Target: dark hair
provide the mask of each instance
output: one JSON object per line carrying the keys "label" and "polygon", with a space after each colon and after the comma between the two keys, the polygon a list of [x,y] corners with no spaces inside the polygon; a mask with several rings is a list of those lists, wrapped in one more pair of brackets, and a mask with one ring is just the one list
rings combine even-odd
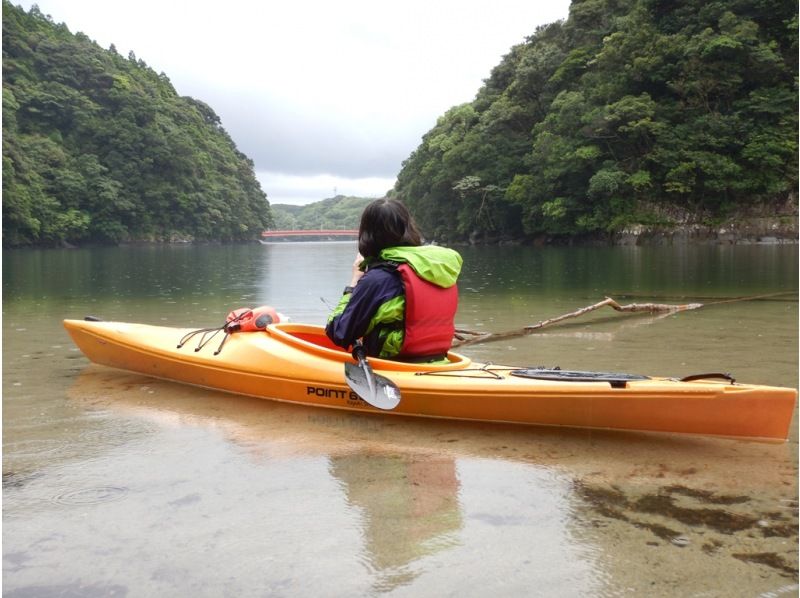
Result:
{"label": "dark hair", "polygon": [[377,257],[382,250],[388,247],[401,246],[421,246],[421,237],[414,220],[409,211],[400,200],[383,198],[374,201],[367,205],[362,214],[359,231],[359,253],[364,257]]}

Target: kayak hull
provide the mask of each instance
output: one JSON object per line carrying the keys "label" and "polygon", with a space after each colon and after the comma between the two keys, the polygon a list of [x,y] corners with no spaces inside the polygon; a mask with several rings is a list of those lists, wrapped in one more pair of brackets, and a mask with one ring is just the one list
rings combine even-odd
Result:
{"label": "kayak hull", "polygon": [[380,411],[361,400],[345,383],[344,363],[354,361],[349,354],[331,345],[321,328],[302,324],[275,324],[264,331],[232,334],[217,354],[222,336],[208,340],[199,335],[179,347],[180,340],[192,330],[130,323],[64,320],[65,327],[80,350],[95,363],[160,378],[243,395],[328,408],[436,418],[556,426],[709,435],[783,441],[788,435],[797,395],[794,389],[707,380],[684,382],[666,378],[650,378],[613,385],[605,381],[540,380],[515,376],[512,367],[474,363],[470,359],[452,352],[446,365],[413,364],[370,358],[374,371],[398,385],[403,399],[393,411]]}

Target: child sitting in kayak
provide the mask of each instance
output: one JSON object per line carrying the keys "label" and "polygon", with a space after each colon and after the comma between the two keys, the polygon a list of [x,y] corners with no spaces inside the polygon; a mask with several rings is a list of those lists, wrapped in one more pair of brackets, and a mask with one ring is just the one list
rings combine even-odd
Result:
{"label": "child sitting in kayak", "polygon": [[422,244],[420,233],[411,215],[403,203],[394,199],[379,199],[370,203],[363,212],[359,229],[359,251],[353,265],[353,276],[340,301],[327,320],[326,334],[337,345],[348,349],[360,338],[369,356],[418,362],[434,361],[444,358],[451,345],[458,300],[456,282],[461,270],[462,258],[456,251],[444,247]]}

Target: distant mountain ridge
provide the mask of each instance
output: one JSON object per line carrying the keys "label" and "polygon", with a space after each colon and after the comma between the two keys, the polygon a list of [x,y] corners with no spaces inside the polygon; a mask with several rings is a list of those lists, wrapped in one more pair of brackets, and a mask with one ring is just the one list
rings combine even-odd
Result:
{"label": "distant mountain ridge", "polygon": [[301,206],[285,204],[275,204],[271,206],[275,229],[284,230],[358,229],[361,215],[366,205],[375,199],[338,195],[331,198]]}

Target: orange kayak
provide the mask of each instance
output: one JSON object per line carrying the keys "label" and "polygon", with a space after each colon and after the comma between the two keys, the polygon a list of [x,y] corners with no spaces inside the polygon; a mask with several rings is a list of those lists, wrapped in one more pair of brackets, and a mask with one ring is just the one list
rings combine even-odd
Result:
{"label": "orange kayak", "polygon": [[150,376],[243,395],[328,408],[423,417],[539,425],[694,434],[773,440],[786,440],[798,394],[794,389],[736,383],[729,379],[704,378],[687,381],[655,377],[542,370],[476,363],[457,353],[449,353],[447,363],[439,365],[407,363],[373,358],[369,361],[375,373],[390,380],[401,392],[401,402],[391,411],[381,411],[362,401],[346,384],[343,364],[355,362],[350,354],[331,344],[321,327],[290,323],[271,324],[263,331],[230,334],[221,351],[219,340],[203,343],[201,337],[177,346],[191,330],[131,323],[64,320],[64,324],[76,345],[92,362]]}

